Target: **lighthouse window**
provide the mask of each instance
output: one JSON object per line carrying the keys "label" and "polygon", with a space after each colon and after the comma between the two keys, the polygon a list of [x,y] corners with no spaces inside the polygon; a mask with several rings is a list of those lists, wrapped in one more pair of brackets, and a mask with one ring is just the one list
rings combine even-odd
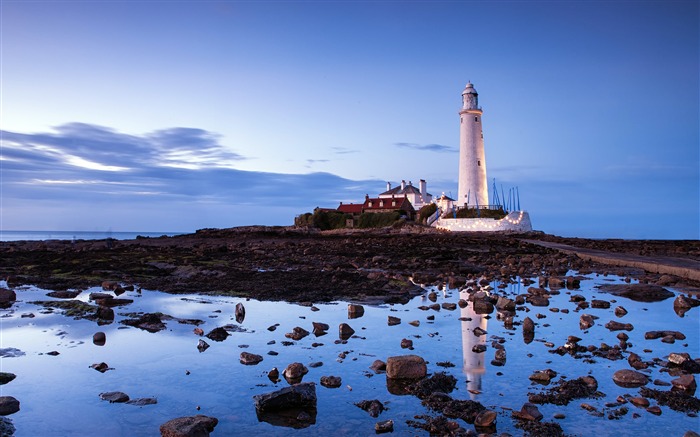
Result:
{"label": "lighthouse window", "polygon": [[476,115],[474,120],[476,121],[474,122],[478,122],[478,118]]}
{"label": "lighthouse window", "polygon": [[460,117],[460,122],[463,123],[463,117]]}
{"label": "lighthouse window", "polygon": [[479,159],[477,162],[479,167],[481,164]]}

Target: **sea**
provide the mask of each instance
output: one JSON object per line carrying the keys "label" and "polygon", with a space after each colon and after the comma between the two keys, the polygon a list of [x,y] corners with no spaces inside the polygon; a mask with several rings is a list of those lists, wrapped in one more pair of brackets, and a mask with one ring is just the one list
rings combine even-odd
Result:
{"label": "sea", "polygon": [[156,238],[162,236],[172,236],[185,234],[185,232],[130,232],[122,231],[120,232],[108,230],[98,231],[14,231],[0,230],[0,241],[18,241],[27,240],[32,241],[65,240],[73,241],[82,240],[99,240],[111,238],[118,240],[129,240],[134,239],[138,236]]}

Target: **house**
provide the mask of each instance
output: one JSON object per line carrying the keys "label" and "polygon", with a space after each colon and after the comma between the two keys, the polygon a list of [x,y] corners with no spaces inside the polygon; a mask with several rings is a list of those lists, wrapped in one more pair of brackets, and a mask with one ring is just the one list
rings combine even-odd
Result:
{"label": "house", "polygon": [[455,200],[449,197],[443,193],[435,202],[440,210],[445,214],[452,214],[455,208]]}
{"label": "house", "polygon": [[376,198],[370,198],[367,194],[364,203],[360,204],[351,203],[347,204],[340,203],[337,211],[355,216],[365,213],[381,213],[398,211],[412,220],[415,216],[416,211],[406,195],[402,197]]}
{"label": "house", "polygon": [[413,206],[414,210],[419,210],[424,206],[432,202],[433,196],[427,192],[427,184],[425,180],[421,179],[417,189],[410,180],[407,185],[404,179],[399,186],[392,188],[390,182],[387,182],[387,188],[385,192],[381,193],[378,197],[382,199],[400,198],[405,196]]}

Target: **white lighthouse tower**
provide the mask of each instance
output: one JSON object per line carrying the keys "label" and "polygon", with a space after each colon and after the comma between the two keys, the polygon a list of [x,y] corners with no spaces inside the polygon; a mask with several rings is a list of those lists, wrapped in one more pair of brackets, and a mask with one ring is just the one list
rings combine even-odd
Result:
{"label": "white lighthouse tower", "polygon": [[462,108],[459,113],[460,117],[460,147],[459,170],[458,198],[455,203],[460,207],[466,206],[473,207],[486,207],[489,203],[483,136],[481,121],[482,111],[478,104],[478,94],[470,81],[462,93]]}

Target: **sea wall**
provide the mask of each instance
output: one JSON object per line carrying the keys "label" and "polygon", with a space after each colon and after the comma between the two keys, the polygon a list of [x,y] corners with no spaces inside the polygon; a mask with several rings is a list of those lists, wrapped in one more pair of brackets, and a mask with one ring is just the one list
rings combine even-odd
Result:
{"label": "sea wall", "polygon": [[435,222],[435,227],[439,229],[443,229],[455,232],[527,232],[532,230],[532,226],[528,212],[524,211],[513,211],[503,218],[499,220],[488,218],[475,218],[465,219],[441,218]]}

